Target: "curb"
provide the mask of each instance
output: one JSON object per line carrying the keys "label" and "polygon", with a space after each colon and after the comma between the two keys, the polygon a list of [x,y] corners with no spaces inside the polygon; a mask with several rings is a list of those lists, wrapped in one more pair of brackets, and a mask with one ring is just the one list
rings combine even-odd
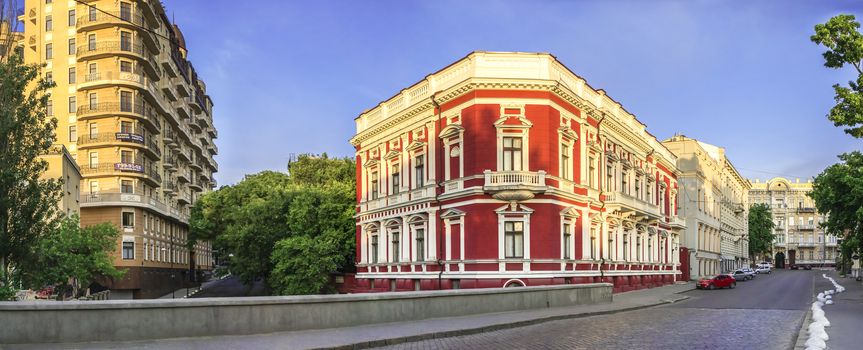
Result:
{"label": "curb", "polygon": [[508,323],[503,323],[474,328],[448,331],[434,332],[409,336],[375,340],[331,347],[311,348],[314,350],[322,350],[329,349],[342,350],[365,349],[418,341],[468,335],[522,327],[532,325],[553,321],[571,319],[613,314],[621,312],[632,311],[649,308],[661,305],[674,303],[691,298],[688,295],[673,299],[663,299],[655,303],[612,310],[545,317]]}
{"label": "curb", "polygon": [[803,318],[802,324],[799,331],[795,336],[794,344],[791,349],[796,350],[802,350],[806,349],[805,344],[808,338],[808,326],[811,322],[812,311],[810,309]]}

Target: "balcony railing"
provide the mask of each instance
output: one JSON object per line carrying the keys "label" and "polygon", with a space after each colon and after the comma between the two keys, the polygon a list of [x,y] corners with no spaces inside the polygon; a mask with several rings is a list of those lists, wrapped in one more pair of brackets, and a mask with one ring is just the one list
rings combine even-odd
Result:
{"label": "balcony railing", "polygon": [[174,208],[170,208],[166,204],[154,197],[148,196],[140,193],[140,190],[135,193],[102,192],[94,193],[82,193],[80,195],[82,206],[111,205],[117,204],[120,205],[136,205],[148,207],[156,210],[166,215],[172,216],[184,222],[188,220],[188,215]]}
{"label": "balcony railing", "polygon": [[139,102],[135,103],[131,102],[114,102],[103,102],[81,105],[77,110],[77,117],[83,117],[102,114],[128,114],[133,115],[148,122],[157,131],[161,131],[161,124],[158,119],[156,114],[150,106],[145,103]]}
{"label": "balcony railing", "polygon": [[494,171],[486,170],[484,173],[484,190],[489,191],[524,190],[535,192],[544,192],[546,189],[546,171],[535,172],[523,171]]}
{"label": "balcony railing", "polygon": [[633,211],[650,215],[654,217],[661,217],[659,206],[626,194],[618,192],[604,192],[603,194],[605,202],[607,206],[619,206],[621,210],[626,212]]}
{"label": "balcony railing", "polygon": [[802,225],[798,225],[795,227],[799,230],[814,230],[816,227],[816,225],[804,224]]}
{"label": "balcony railing", "polygon": [[81,16],[79,16],[77,20],[77,28],[83,28],[89,26],[103,24],[131,24],[139,27],[144,25],[143,20],[143,16],[137,13],[116,11],[104,11],[106,12],[97,11]]}
{"label": "balcony railing", "polygon": [[130,143],[140,145],[145,145],[145,135],[143,134],[143,130],[135,130],[132,132],[110,132],[78,136],[77,143],[79,146],[97,143],[106,143],[117,142]]}
{"label": "balcony railing", "polygon": [[143,87],[147,82],[144,76],[139,72],[121,72],[108,71],[102,72],[89,73],[84,75],[84,83],[93,83],[103,81],[125,81],[135,83]]}
{"label": "balcony railing", "polygon": [[144,58],[149,58],[149,55],[144,48],[142,44],[118,40],[105,40],[77,46],[77,55],[79,58],[90,55],[97,54],[128,53],[135,54]]}

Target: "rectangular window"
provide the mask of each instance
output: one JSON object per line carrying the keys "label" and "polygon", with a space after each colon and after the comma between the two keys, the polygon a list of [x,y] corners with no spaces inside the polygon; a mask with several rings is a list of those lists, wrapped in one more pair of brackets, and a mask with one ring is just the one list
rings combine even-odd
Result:
{"label": "rectangular window", "polygon": [[74,9],[68,11],[68,26],[75,26],[76,24],[76,13]]}
{"label": "rectangular window", "polygon": [[91,110],[95,110],[97,106],[97,94],[95,93],[90,93],[89,96],[89,107]]}
{"label": "rectangular window", "polygon": [[70,38],[68,41],[68,53],[69,55],[73,55],[76,53],[75,38]]}
{"label": "rectangular window", "polygon": [[46,44],[45,51],[45,56],[46,60],[49,60],[53,58],[53,48],[52,44],[48,43],[50,44]]}
{"label": "rectangular window", "polygon": [[570,250],[571,252],[571,243],[572,237],[570,225],[568,222],[563,225],[563,259],[570,259],[571,257]]}
{"label": "rectangular window", "polygon": [[[88,37],[88,51],[92,51],[96,50],[96,35],[94,34],[89,34]],[[91,19],[94,20],[96,19]]]}
{"label": "rectangular window", "polygon": [[98,124],[94,123],[90,123],[89,126],[89,135],[91,139],[94,139],[98,137]]}
{"label": "rectangular window", "polygon": [[75,125],[71,125],[73,126],[69,126],[69,132],[68,134],[69,138],[69,142],[76,142],[77,140],[77,130]]}
{"label": "rectangular window", "polygon": [[121,152],[121,162],[124,163],[132,163],[133,161],[133,155],[132,151],[124,150],[122,151]]}
{"label": "rectangular window", "polygon": [[378,173],[374,171],[371,175],[371,187],[370,185],[371,193],[371,198],[373,199],[377,199],[379,190]]}
{"label": "rectangular window", "polygon": [[613,191],[613,187],[614,181],[613,182],[614,173],[614,169],[613,167],[610,163],[607,167],[606,175],[607,179],[606,184],[604,191]]}
{"label": "rectangular window", "polygon": [[518,137],[503,137],[503,171],[522,171],[522,138]]}
{"label": "rectangular window", "polygon": [[45,19],[45,31],[48,32],[52,31],[53,29],[53,20],[51,15],[47,15]]}
{"label": "rectangular window", "polygon": [[123,242],[122,245],[122,258],[125,260],[130,260],[134,259],[134,242]]}
{"label": "rectangular window", "polygon": [[593,188],[596,188],[596,174],[595,176],[596,168],[596,162],[595,158],[591,157],[590,156],[588,164],[589,168],[588,175],[588,185]]}
{"label": "rectangular window", "polygon": [[121,2],[120,5],[120,18],[125,21],[130,21],[132,20],[131,9],[131,4],[126,2]]}
{"label": "rectangular window", "polygon": [[132,133],[133,131],[132,122],[126,121],[121,121],[120,124],[120,128],[122,133]]}
{"label": "rectangular window", "polygon": [[53,101],[49,99],[46,104],[46,113],[48,116],[52,116],[54,115],[53,106]]}
{"label": "rectangular window", "polygon": [[76,107],[76,97],[74,96],[70,96],[68,100],[68,112],[71,113],[75,113],[77,108]]}
{"label": "rectangular window", "polygon": [[371,238],[371,263],[377,263],[378,261],[378,235],[372,235]]}
{"label": "rectangular window", "polygon": [[134,213],[132,212],[123,212],[122,215],[122,226],[125,228],[134,228]]}
{"label": "rectangular window", "polygon": [[121,193],[131,194],[134,193],[133,182],[130,180],[121,180]]}
{"label": "rectangular window", "polygon": [[71,67],[68,71],[68,80],[69,84],[75,84],[76,82],[76,69],[75,67]]}
{"label": "rectangular window", "polygon": [[419,188],[424,186],[424,177],[425,173],[424,160],[425,159],[423,155],[420,155],[415,158],[415,188]]}
{"label": "rectangular window", "polygon": [[570,154],[569,156],[570,149],[568,145],[562,144],[561,147],[561,169],[560,174],[561,172],[561,178],[568,180],[571,180],[570,172],[569,170],[569,166]]}
{"label": "rectangular window", "polygon": [[99,192],[99,185],[98,181],[91,181],[90,184],[90,191],[91,195],[97,195]]}
{"label": "rectangular window", "polygon": [[393,165],[391,175],[391,185],[392,189],[391,194],[399,194],[400,180],[399,165],[397,164],[398,165]]}
{"label": "rectangular window", "polygon": [[45,76],[45,80],[50,83],[54,83],[53,77],[53,73],[51,72],[47,72]]}
{"label": "rectangular window", "polygon": [[425,244],[424,239],[424,229],[415,229],[416,251],[416,255],[415,261],[421,261],[425,260],[424,253]]}
{"label": "rectangular window", "polygon": [[517,221],[508,221],[504,223],[505,258],[523,258],[523,245],[524,241],[523,234],[523,222]]}
{"label": "rectangular window", "polygon": [[400,244],[399,238],[400,232],[393,232],[395,233],[391,233],[392,245],[392,257],[393,257],[392,261],[395,262],[399,262]]}
{"label": "rectangular window", "polygon": [[591,260],[596,260],[597,256],[597,248],[596,243],[597,245],[596,236],[596,228],[591,226],[590,231],[590,256]]}
{"label": "rectangular window", "polygon": [[123,51],[132,51],[132,43],[131,34],[130,32],[122,31],[120,37],[120,49]]}
{"label": "rectangular window", "polygon": [[132,72],[132,63],[129,61],[120,61],[120,71],[123,72]]}
{"label": "rectangular window", "polygon": [[90,21],[96,21],[97,19],[97,11],[95,6],[90,6],[88,10],[88,16]]}
{"label": "rectangular window", "polygon": [[133,111],[132,106],[132,93],[128,91],[121,91],[120,96],[120,103],[121,111],[124,112],[131,112]]}

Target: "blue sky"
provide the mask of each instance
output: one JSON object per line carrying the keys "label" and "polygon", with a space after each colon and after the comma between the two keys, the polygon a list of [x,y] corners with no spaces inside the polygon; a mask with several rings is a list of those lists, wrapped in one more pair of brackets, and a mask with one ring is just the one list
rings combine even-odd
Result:
{"label": "blue sky", "polygon": [[267,169],[283,170],[290,153],[322,153],[339,156],[354,155],[348,140],[355,132],[354,118],[362,111],[474,50],[550,52],[596,88],[603,88],[647,125],[649,131],[662,140],[677,132],[723,147],[744,176],[765,179],[778,175],[805,178],[819,174],[840,153],[860,148],[861,142],[846,135],[824,117],[833,103],[832,85],[852,79],[852,71],[823,68],[822,49],[809,41],[814,25],[842,12],[863,16],[863,4],[852,1],[788,0],[735,1],[430,1],[295,1],[163,0],[183,30],[193,63],[206,82],[214,103],[215,124],[219,130],[219,184],[232,184],[247,174]]}

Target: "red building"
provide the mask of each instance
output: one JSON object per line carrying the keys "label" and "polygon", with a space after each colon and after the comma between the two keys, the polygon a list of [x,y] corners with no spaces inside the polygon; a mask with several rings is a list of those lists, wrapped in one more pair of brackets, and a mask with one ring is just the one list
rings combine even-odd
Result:
{"label": "red building", "polygon": [[684,227],[676,212],[676,159],[637,119],[601,90],[595,90],[550,54],[475,52],[406,89],[356,118],[357,134],[351,141],[357,151],[357,292],[400,290],[500,287],[599,282],[614,282],[616,292],[673,283],[679,276],[679,233]]}

